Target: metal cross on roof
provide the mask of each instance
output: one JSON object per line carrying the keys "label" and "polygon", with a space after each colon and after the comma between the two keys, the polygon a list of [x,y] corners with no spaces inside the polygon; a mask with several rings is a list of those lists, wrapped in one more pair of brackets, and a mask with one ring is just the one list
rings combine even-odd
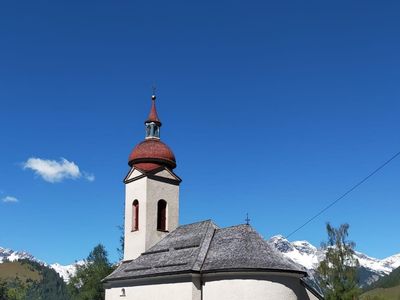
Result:
{"label": "metal cross on roof", "polygon": [[250,224],[250,220],[247,212],[246,215],[246,220],[245,218],[246,225],[249,225]]}

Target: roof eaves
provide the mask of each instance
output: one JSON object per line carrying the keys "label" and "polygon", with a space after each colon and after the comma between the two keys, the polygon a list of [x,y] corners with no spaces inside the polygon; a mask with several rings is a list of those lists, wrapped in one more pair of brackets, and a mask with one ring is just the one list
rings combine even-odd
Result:
{"label": "roof eaves", "polygon": [[222,269],[211,269],[203,271],[201,271],[202,274],[221,273],[242,272],[261,272],[266,273],[264,272],[277,273],[288,273],[302,275],[301,278],[308,276],[307,272],[298,270],[279,269],[269,268],[224,268]]}
{"label": "roof eaves", "polygon": [[180,271],[169,271],[151,274],[134,275],[109,278],[108,277],[110,276],[108,276],[102,280],[102,283],[113,282],[124,280],[134,279],[153,278],[158,278],[167,276],[172,275],[194,274],[200,274],[200,272],[193,271],[189,270],[184,270]]}

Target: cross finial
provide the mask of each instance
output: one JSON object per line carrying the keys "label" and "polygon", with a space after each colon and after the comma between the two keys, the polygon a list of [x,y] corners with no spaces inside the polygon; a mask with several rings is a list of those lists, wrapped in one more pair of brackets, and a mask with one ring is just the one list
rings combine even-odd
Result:
{"label": "cross finial", "polygon": [[156,98],[156,86],[157,85],[153,84],[152,89],[152,100],[155,100]]}
{"label": "cross finial", "polygon": [[245,222],[246,220],[246,225],[249,225],[250,223],[250,219],[248,213],[246,213],[246,217]]}

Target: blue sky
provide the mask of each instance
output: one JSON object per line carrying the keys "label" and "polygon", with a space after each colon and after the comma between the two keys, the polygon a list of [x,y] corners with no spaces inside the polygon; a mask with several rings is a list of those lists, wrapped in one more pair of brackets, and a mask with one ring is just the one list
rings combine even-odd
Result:
{"label": "blue sky", "polygon": [[[159,115],[163,123],[161,138],[174,150],[178,165],[176,172],[182,179],[180,220],[181,224],[212,218],[220,227],[243,223],[248,211],[253,226],[266,238],[276,234],[287,234],[340,195],[400,149],[400,84],[400,22],[398,1],[306,1],[118,1],[3,1],[0,5],[0,209],[0,246],[27,251],[48,262],[70,263],[86,256],[98,242],[105,244],[113,261],[117,259],[119,232],[117,228],[122,222],[124,191],[123,179],[128,170],[127,158],[133,146],[144,138],[144,121],[150,107],[151,85],[157,85]],[[357,250],[381,258],[400,252],[398,229],[400,225],[400,159],[397,159],[353,193],[306,227],[292,236],[291,240],[308,240],[317,246],[326,238],[325,223],[350,223],[350,238],[356,242]],[[48,182],[33,171],[42,162],[31,158],[70,163],[67,176]]]}

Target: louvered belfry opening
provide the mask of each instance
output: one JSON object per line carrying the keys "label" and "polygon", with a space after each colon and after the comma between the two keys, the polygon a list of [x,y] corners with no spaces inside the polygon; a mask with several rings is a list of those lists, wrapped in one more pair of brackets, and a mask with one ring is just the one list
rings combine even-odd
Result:
{"label": "louvered belfry opening", "polygon": [[167,230],[166,223],[167,203],[165,200],[164,200],[160,200],[158,201],[157,210],[157,230],[160,231],[165,231]]}

